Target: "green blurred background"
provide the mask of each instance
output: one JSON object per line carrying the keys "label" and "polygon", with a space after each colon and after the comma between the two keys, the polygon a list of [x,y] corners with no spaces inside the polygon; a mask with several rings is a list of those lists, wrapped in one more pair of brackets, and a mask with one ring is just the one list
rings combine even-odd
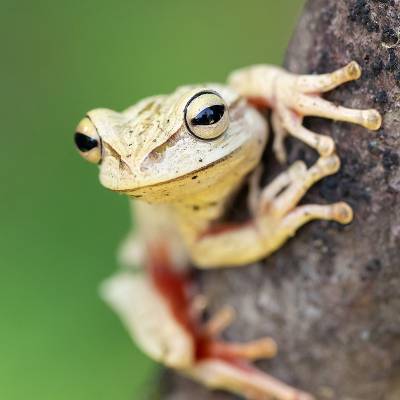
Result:
{"label": "green blurred background", "polygon": [[154,385],[156,366],[137,350],[116,318],[99,298],[97,292],[98,284],[116,269],[115,250],[128,228],[127,200],[103,189],[98,182],[96,168],[84,162],[75,151],[72,141],[75,126],[88,109],[101,106],[120,110],[146,96],[170,91],[182,84],[206,81],[223,81],[229,72],[238,67],[255,63],[281,63],[287,43],[303,2],[299,0],[271,1],[262,0],[146,1],[98,0],[44,1],[2,0],[0,13],[1,57],[1,150],[0,289],[0,400],[36,400],[141,399]]}

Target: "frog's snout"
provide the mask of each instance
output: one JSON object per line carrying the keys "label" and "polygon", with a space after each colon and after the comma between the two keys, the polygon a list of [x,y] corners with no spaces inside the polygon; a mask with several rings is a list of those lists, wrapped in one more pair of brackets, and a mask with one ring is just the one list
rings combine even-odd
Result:
{"label": "frog's snout", "polygon": [[85,117],[85,118],[81,120],[76,129],[74,137],[74,141],[77,148],[82,157],[88,161],[92,163],[98,164],[101,162],[102,154],[102,144],[101,139],[99,135],[95,126],[89,117]]}

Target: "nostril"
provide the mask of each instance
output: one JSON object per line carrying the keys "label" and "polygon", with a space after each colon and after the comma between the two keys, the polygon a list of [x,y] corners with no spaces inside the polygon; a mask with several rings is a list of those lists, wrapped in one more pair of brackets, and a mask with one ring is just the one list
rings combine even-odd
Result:
{"label": "nostril", "polygon": [[93,149],[99,145],[99,143],[96,139],[81,133],[77,132],[76,132],[74,136],[74,141],[78,149],[82,152],[87,152]]}

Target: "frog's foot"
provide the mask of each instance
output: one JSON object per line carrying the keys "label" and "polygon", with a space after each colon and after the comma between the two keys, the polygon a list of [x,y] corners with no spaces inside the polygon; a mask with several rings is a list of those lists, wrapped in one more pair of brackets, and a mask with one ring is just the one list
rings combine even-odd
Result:
{"label": "frog's foot", "polygon": [[[320,157],[316,163],[308,169],[303,161],[297,161],[286,170],[279,175],[268,185],[261,191],[258,197],[257,217],[261,217],[266,214],[276,219],[280,219],[287,215],[298,203],[310,188],[318,181],[325,177],[336,173],[340,167],[340,161],[336,154],[328,157]],[[347,219],[341,218],[342,213],[336,214],[337,208],[333,207],[331,211],[335,210],[335,212],[330,214],[332,218],[341,222],[348,222]]]}
{"label": "frog's foot", "polygon": [[286,133],[288,133],[304,142],[324,156],[331,155],[335,149],[335,144],[332,138],[310,131],[303,126],[303,118],[307,116],[314,116],[354,123],[365,127],[371,130],[376,130],[380,128],[382,120],[380,114],[375,110],[357,110],[339,106],[321,98],[320,94],[329,91],[346,82],[357,79],[361,76],[361,67],[354,61],[346,66],[331,73],[320,75],[298,75],[286,74],[278,75],[276,79],[276,96],[273,108],[272,122],[276,137],[274,147],[277,158],[281,161],[286,161],[286,153],[283,143]]}
{"label": "frog's foot", "polygon": [[236,363],[232,363],[219,359],[207,359],[197,363],[195,366],[185,373],[193,379],[212,389],[223,389],[237,394],[249,400],[314,400],[313,396],[305,392],[296,389],[247,364]]}
{"label": "frog's foot", "polygon": [[262,171],[262,167],[257,168],[250,177],[249,182],[249,191],[247,200],[249,209],[253,217],[256,217],[266,209],[269,205],[277,196],[280,193],[291,184],[297,181],[298,178],[302,179],[307,170],[306,164],[302,161],[295,161],[287,170],[283,172],[268,185],[268,186],[261,190],[260,183]]}
{"label": "frog's foot", "polygon": [[347,204],[342,202],[329,205],[306,205],[295,208],[298,203],[310,187],[325,176],[331,175],[338,171],[340,167],[340,160],[335,154],[328,157],[321,157],[311,168],[307,169],[304,163],[300,161],[297,162],[285,172],[279,176],[268,186],[264,190],[261,194],[260,203],[260,213],[266,213],[281,222],[278,224],[285,236],[290,236],[301,226],[313,219],[318,219],[333,220],[343,224],[351,222],[353,215],[352,209]]}
{"label": "frog's foot", "polygon": [[234,309],[231,307],[224,307],[211,318],[205,325],[204,330],[209,337],[215,337],[222,333],[226,328],[230,326],[234,319],[236,314]]}
{"label": "frog's foot", "polygon": [[235,312],[233,308],[229,307],[224,307],[209,320],[202,328],[202,335],[203,339],[199,341],[200,345],[198,351],[198,356],[200,359],[212,357],[219,357],[229,359],[255,360],[259,359],[272,358],[277,354],[277,346],[275,341],[271,338],[267,337],[244,343],[222,341],[218,339],[220,335],[233,321],[235,317]]}
{"label": "frog's foot", "polygon": [[234,310],[227,306],[210,319],[203,327],[200,337],[197,341],[196,362],[192,367],[182,372],[210,388],[221,389],[233,392],[252,400],[313,400],[312,396],[289,386],[257,369],[250,364],[252,360],[271,358],[275,356],[277,351],[277,346],[274,340],[268,337],[244,343],[222,341],[217,338],[231,323],[234,317]]}
{"label": "frog's foot", "polygon": [[268,213],[279,219],[295,207],[308,190],[318,181],[325,177],[336,173],[340,167],[340,160],[336,154],[326,157],[320,157],[315,164],[308,169],[303,161],[296,161],[288,170],[279,175],[261,192],[259,204],[259,214]]}
{"label": "frog's foot", "polygon": [[[267,186],[261,191],[259,193],[257,200],[257,211],[256,215],[264,212],[277,197],[281,193],[290,186],[294,187],[292,186],[299,180],[303,180],[307,172],[307,168],[306,164],[302,161],[295,161],[287,170],[283,172],[279,175]],[[320,175],[327,174],[331,173],[330,169],[332,169],[332,173],[337,171],[333,167],[328,170],[330,171],[321,172]]]}
{"label": "frog's foot", "polygon": [[312,185],[324,177],[333,174],[338,171],[340,164],[339,158],[335,154],[328,157],[321,157],[311,168],[307,169],[304,163],[299,161],[294,164],[285,172],[280,175],[268,186],[261,192],[259,206],[259,219],[262,225],[263,218],[275,220],[274,238],[270,239],[275,243],[274,247],[279,245],[294,234],[299,228],[308,222],[315,219],[330,220],[338,222],[342,224],[347,224],[351,222],[353,218],[353,212],[350,206],[343,202],[327,205],[304,205],[296,207],[298,203]]}

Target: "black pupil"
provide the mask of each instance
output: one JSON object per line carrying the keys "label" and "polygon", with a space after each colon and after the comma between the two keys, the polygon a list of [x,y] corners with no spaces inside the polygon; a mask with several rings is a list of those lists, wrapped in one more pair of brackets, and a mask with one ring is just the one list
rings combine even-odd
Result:
{"label": "black pupil", "polygon": [[216,123],[220,121],[224,114],[225,110],[225,106],[223,105],[214,105],[209,107],[208,107],[203,110],[194,118],[191,121],[193,125],[211,125]]}
{"label": "black pupil", "polygon": [[76,132],[78,133],[75,133],[74,140],[77,147],[81,152],[87,152],[98,146],[98,141],[95,139],[81,133]]}

